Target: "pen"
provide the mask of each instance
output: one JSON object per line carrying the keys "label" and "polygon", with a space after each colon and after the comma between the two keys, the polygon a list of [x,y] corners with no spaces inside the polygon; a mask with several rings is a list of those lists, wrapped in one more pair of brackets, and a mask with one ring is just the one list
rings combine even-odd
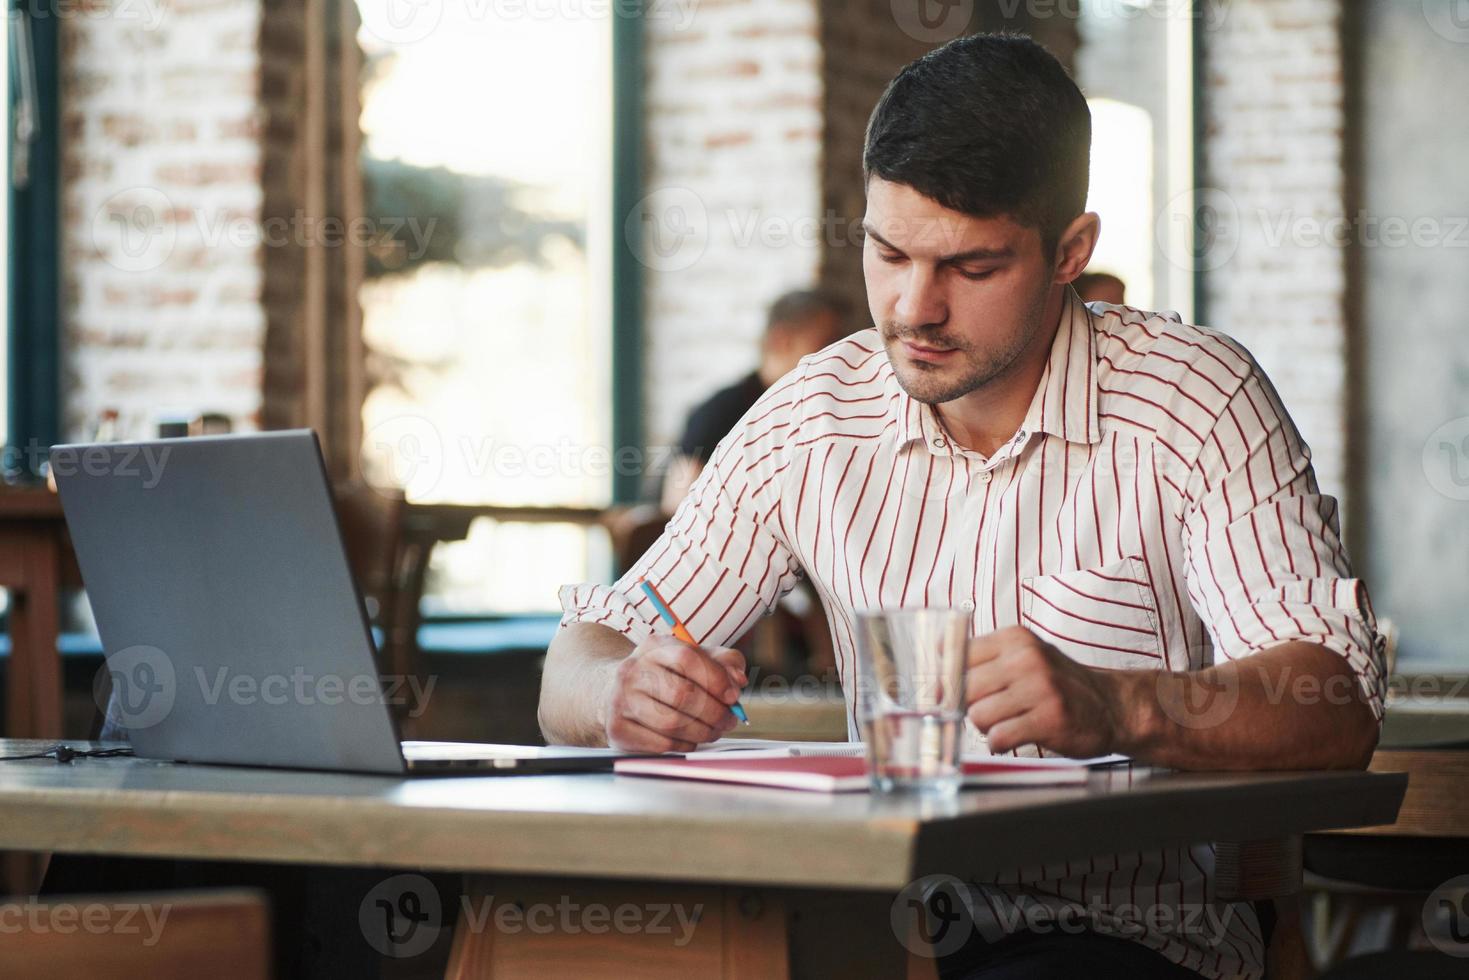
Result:
{"label": "pen", "polygon": [[[700,646],[685,625],[672,611],[652,584],[645,580],[639,580],[639,585],[652,603],[659,614],[671,628],[674,636],[681,641],[695,647]],[[737,701],[728,708],[733,715],[746,726],[750,725],[747,714],[741,704]]]}

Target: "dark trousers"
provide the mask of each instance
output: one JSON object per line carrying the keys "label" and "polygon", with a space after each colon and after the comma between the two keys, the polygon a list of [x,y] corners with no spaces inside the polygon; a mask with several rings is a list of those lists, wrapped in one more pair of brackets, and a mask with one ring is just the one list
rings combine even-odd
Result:
{"label": "dark trousers", "polygon": [[976,934],[956,953],[940,959],[938,964],[941,980],[1104,980],[1200,980],[1200,974],[1176,965],[1157,952],[1137,942],[1085,931],[1077,933],[1053,932],[1046,933],[1020,932],[991,943]]}

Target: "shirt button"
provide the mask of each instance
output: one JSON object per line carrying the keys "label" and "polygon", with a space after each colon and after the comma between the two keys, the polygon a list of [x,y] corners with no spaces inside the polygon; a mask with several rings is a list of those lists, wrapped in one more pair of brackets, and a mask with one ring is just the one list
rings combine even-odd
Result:
{"label": "shirt button", "polygon": [[983,483],[987,483],[991,481],[992,475],[992,471],[988,470],[983,470],[979,475],[979,480]]}
{"label": "shirt button", "polygon": [[940,448],[944,448],[946,444],[945,440],[941,437],[935,437],[933,440],[933,446]]}
{"label": "shirt button", "polygon": [[975,610],[976,604],[972,599],[966,599],[961,604],[961,609],[966,612],[972,612]]}

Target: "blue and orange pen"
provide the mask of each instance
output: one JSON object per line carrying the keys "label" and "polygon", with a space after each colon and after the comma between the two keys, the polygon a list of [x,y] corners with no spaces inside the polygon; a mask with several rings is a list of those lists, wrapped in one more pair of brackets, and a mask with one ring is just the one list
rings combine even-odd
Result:
{"label": "blue and orange pen", "polygon": [[[640,579],[638,584],[663,619],[671,628],[674,636],[681,641],[695,647],[700,646],[685,625],[672,611],[652,584],[645,580]],[[746,726],[751,725],[747,714],[738,700],[728,708],[734,716]]]}

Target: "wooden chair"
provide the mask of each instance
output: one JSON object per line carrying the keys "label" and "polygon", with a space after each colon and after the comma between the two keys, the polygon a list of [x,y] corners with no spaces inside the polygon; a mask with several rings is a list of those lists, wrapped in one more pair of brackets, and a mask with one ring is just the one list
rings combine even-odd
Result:
{"label": "wooden chair", "polygon": [[71,897],[0,904],[0,920],[7,925],[0,943],[0,976],[44,980],[74,980],[86,977],[126,980],[266,980],[271,976],[271,946],[269,912],[264,898],[254,891],[145,893],[131,896]]}

